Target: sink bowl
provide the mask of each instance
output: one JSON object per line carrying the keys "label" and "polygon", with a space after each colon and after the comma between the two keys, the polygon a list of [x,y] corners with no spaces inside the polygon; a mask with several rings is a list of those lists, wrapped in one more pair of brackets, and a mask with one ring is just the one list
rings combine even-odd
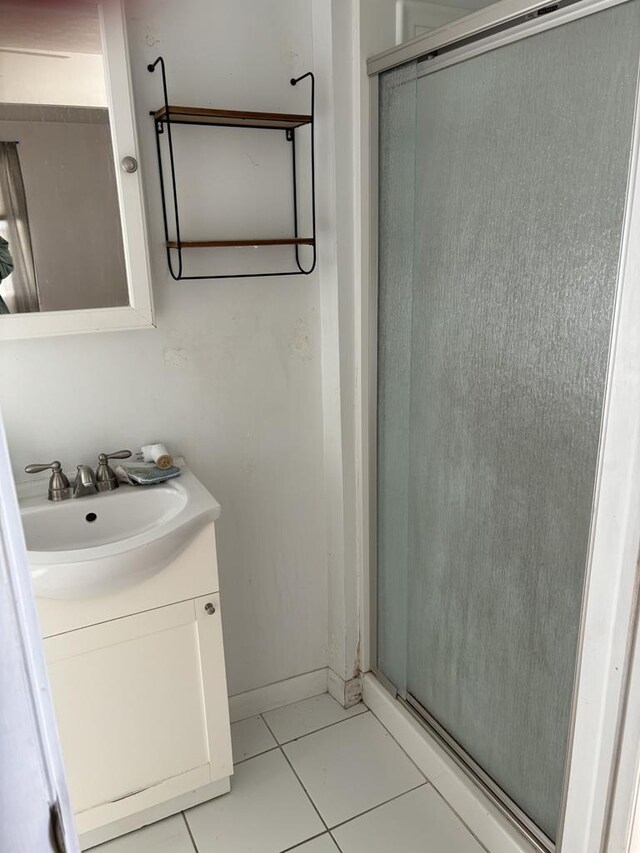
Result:
{"label": "sink bowl", "polygon": [[20,508],[35,594],[39,597],[59,599],[79,599],[108,594],[136,584],[161,571],[175,559],[205,525],[220,516],[220,505],[188,469],[183,468],[180,477],[162,484],[135,487],[123,485],[115,491],[59,502],[49,502],[46,497],[46,482],[31,483],[22,490]]}

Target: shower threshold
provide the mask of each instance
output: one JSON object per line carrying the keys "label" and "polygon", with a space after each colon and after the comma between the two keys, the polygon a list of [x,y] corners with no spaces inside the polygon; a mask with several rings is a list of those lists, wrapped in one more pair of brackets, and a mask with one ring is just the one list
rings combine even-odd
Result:
{"label": "shower threshold", "polygon": [[404,698],[398,691],[396,698],[441,746],[457,765],[467,776],[491,801],[503,814],[527,839],[539,853],[554,853],[556,846],[545,834],[477,763],[423,706],[416,698],[408,693]]}

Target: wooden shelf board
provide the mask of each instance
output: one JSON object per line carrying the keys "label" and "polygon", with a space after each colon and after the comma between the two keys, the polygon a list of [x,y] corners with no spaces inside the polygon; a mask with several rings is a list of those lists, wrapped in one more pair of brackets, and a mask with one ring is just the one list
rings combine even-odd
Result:
{"label": "wooden shelf board", "polygon": [[[259,112],[213,109],[177,106],[170,105],[168,109],[168,115],[171,123],[199,124],[240,127],[245,126],[278,129],[292,129],[312,122],[312,115],[305,115]],[[163,107],[151,113],[157,121],[167,121],[167,109]]]}
{"label": "wooden shelf board", "polygon": [[[272,239],[233,240],[197,241],[181,241],[181,248],[209,248],[232,247],[251,247],[268,246],[291,245],[314,245],[314,238],[274,238]],[[177,241],[168,241],[165,246],[172,249],[180,248]]]}

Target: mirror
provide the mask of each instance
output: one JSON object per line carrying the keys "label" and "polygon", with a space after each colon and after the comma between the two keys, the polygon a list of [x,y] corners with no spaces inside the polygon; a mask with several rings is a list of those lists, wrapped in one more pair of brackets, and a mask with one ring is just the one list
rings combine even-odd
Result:
{"label": "mirror", "polygon": [[151,325],[152,320],[143,207],[137,160],[123,13],[121,3],[90,0],[0,0],[0,257],[0,339]]}

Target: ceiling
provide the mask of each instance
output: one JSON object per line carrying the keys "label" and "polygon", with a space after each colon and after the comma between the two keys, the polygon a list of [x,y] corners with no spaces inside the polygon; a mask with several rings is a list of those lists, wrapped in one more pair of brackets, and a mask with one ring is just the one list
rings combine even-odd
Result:
{"label": "ceiling", "polygon": [[44,52],[102,54],[101,35],[96,0],[15,0],[11,2],[0,1],[0,49],[12,48],[19,51],[40,51]]}

